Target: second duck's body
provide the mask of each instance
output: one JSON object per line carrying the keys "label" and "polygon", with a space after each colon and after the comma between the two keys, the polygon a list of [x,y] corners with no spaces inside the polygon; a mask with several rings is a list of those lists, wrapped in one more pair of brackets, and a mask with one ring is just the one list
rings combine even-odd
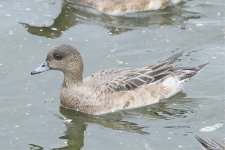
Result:
{"label": "second duck's body", "polygon": [[163,9],[169,6],[179,3],[182,0],[65,0],[68,1],[68,2],[80,5],[90,7],[99,11],[100,12],[111,15],[119,15],[124,13],[135,12],[147,11],[152,10]]}

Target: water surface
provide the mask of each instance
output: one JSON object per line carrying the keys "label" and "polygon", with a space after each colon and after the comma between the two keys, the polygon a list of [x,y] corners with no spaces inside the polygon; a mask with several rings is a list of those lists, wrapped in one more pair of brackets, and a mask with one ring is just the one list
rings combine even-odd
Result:
{"label": "water surface", "polygon": [[[190,1],[164,10],[132,14],[116,17],[104,15],[89,9],[82,8],[54,0],[22,0],[1,0],[0,5],[0,15],[2,22],[0,26],[0,42],[1,46],[0,69],[0,149],[51,149],[96,150],[103,149],[138,150],[142,149],[153,150],[177,149],[186,150],[197,150],[201,147],[193,136],[197,135],[204,138],[210,138],[220,141],[224,141],[225,127],[225,91],[225,5],[223,0],[202,0]],[[126,67],[136,67],[148,65],[167,58],[175,53],[183,52],[183,56],[177,61],[175,65],[193,66],[207,62],[211,63],[190,81],[184,88],[182,92],[164,102],[147,107],[100,116],[87,115],[60,107],[59,102],[59,92],[63,76],[60,72],[52,71],[35,76],[30,76],[30,71],[43,62],[49,49],[59,43],[69,44],[79,49],[84,59],[85,67],[84,77],[100,69]],[[203,127],[218,125],[222,125],[217,130],[206,132],[201,132]]]}

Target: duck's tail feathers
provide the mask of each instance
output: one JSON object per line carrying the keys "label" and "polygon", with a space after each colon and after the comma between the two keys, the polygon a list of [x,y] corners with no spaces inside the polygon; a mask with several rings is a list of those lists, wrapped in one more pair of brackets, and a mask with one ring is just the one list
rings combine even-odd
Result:
{"label": "duck's tail feathers", "polygon": [[174,68],[175,77],[176,75],[179,79],[179,80],[183,81],[187,81],[188,80],[196,74],[201,70],[207,65],[210,63],[204,63],[206,64],[202,64],[196,67],[178,67]]}
{"label": "duck's tail feathers", "polygon": [[208,61],[207,63],[197,66],[196,69],[197,72],[201,70],[207,65],[210,63]]}

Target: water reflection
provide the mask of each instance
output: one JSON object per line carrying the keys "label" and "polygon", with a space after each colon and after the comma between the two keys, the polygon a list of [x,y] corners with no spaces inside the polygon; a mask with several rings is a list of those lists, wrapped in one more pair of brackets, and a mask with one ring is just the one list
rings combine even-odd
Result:
{"label": "water reflection", "polygon": [[111,35],[115,35],[135,29],[139,27],[143,27],[155,25],[173,25],[178,26],[181,28],[185,28],[184,21],[191,19],[196,19],[200,18],[200,14],[194,12],[190,12],[186,11],[180,6],[172,7],[162,10],[129,14],[125,16],[111,16],[91,11],[82,7],[75,7],[71,4],[63,3],[62,7],[61,12],[58,16],[54,21],[54,23],[50,26],[45,26],[39,27],[31,25],[24,23],[20,23],[26,28],[28,32],[34,35],[43,36],[50,38],[56,38],[62,35],[63,32],[72,27],[78,24],[87,23],[89,22],[98,24],[103,26],[108,29],[108,31]]}
{"label": "water reflection", "polygon": [[116,113],[99,116],[95,116],[86,114],[72,110],[61,107],[59,108],[60,112],[63,116],[57,115],[60,119],[63,119],[66,126],[66,130],[65,135],[61,136],[60,139],[67,139],[67,146],[59,148],[54,149],[61,149],[66,150],[68,149],[79,150],[83,147],[84,143],[84,134],[88,124],[92,123],[97,124],[101,126],[115,130],[120,130],[138,134],[150,134],[144,130],[148,127],[141,126],[137,123],[123,120],[130,117],[139,117],[151,119],[170,119],[176,117],[186,117],[185,114],[192,112],[190,109],[177,109],[171,107],[171,104],[183,104],[191,101],[183,97],[186,95],[183,93],[179,93],[179,94],[164,102],[150,106],[126,111],[116,112]]}
{"label": "water reflection", "polygon": [[28,149],[37,150],[43,150],[44,148],[40,146],[33,144],[29,144],[30,148]]}
{"label": "water reflection", "polygon": [[[89,124],[96,124],[102,126],[106,128],[110,128],[114,130],[117,130],[129,132],[137,134],[150,134],[145,129],[150,127],[142,126],[135,122],[125,121],[126,118],[134,117],[135,118],[147,118],[148,120],[163,119],[171,119],[179,117],[185,118],[187,114],[192,113],[191,108],[184,108],[180,107],[186,104],[192,102],[192,99],[185,98],[183,97],[187,95],[184,93],[178,93],[177,95],[165,101],[158,104],[153,105],[141,108],[117,112],[115,113],[97,116],[86,114],[62,107],[58,108],[61,114],[56,116],[63,120],[65,124],[66,128],[65,134],[58,139],[63,139],[67,141],[67,146],[59,148],[53,148],[53,150],[66,150],[70,149],[75,150],[80,150],[84,145],[85,131]],[[30,149],[41,150],[44,148],[35,144],[29,144]],[[171,107],[176,104],[177,108]],[[134,120],[136,119],[131,119]]]}

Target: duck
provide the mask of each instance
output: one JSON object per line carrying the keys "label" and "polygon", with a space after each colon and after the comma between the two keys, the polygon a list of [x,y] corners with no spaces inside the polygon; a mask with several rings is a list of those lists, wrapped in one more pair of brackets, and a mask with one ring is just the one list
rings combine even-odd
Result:
{"label": "duck", "polygon": [[66,44],[62,44],[54,47],[48,52],[46,60],[38,67],[31,72],[31,76],[40,73],[51,70],[57,70],[63,72],[64,78],[60,92],[60,102],[62,106],[81,112],[96,115],[111,113],[116,111],[129,109],[146,106],[157,103],[174,95],[181,91],[183,85],[193,76],[208,64],[208,63],[203,64],[196,67],[175,67],[173,64],[177,58],[181,56],[183,53],[178,53],[165,60],[155,64],[144,67],[134,68],[120,68],[97,71],[86,78],[83,78],[83,60],[79,51],[75,48]]}
{"label": "duck", "polygon": [[183,0],[124,0],[126,1],[122,0],[65,0],[69,3],[70,3],[91,8],[92,8],[102,13],[110,15],[119,15],[127,13],[140,12],[154,10],[163,9],[170,6],[180,3]]}

